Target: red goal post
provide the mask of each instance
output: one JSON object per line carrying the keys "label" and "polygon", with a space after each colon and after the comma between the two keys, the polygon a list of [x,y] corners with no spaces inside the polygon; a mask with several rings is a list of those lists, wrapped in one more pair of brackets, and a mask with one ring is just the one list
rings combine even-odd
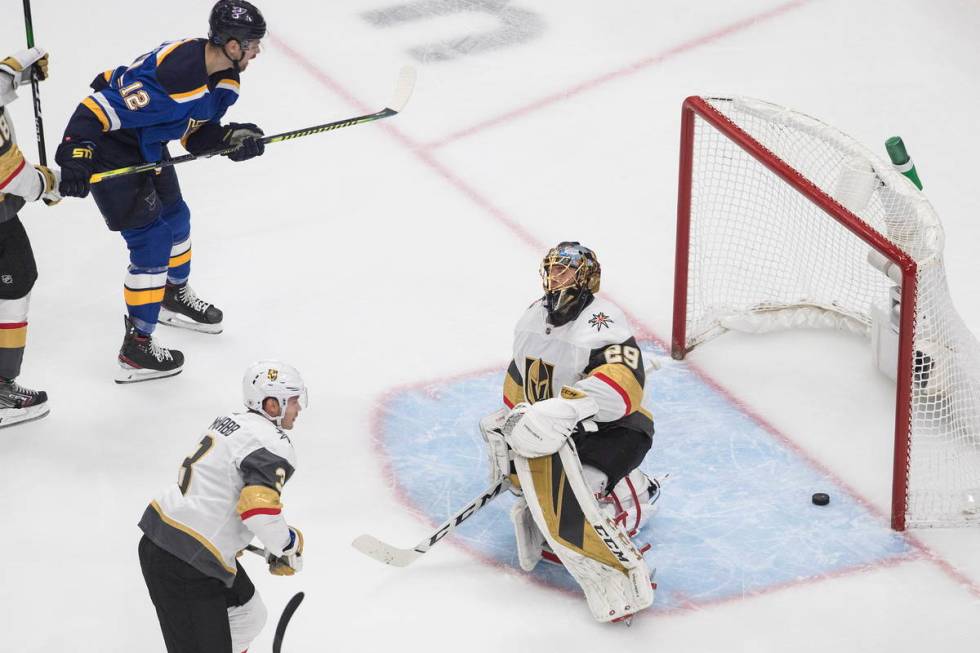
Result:
{"label": "red goal post", "polygon": [[[978,386],[949,362],[970,334],[946,305],[941,226],[925,197],[890,166],[842,133],[806,115],[756,100],[690,97],[683,102],[677,216],[672,356],[680,360],[704,341],[732,328],[760,331],[797,326],[833,326],[870,335],[875,328],[872,305],[892,292],[897,344],[896,392],[891,513],[892,529],[906,529],[911,480],[924,479],[915,525],[960,525],[974,517],[958,503],[963,496],[973,500],[969,485],[980,476],[980,461],[974,466],[976,411]],[[955,480],[944,478],[931,450],[948,442],[951,449],[964,448],[970,454],[968,474],[949,472]],[[922,314],[923,289],[941,298]],[[918,425],[923,454],[912,450]],[[917,342],[917,327],[927,330],[928,341]],[[870,263],[869,250],[879,253],[877,270]],[[928,289],[921,284],[926,265]],[[939,446],[929,440],[938,432]]]}

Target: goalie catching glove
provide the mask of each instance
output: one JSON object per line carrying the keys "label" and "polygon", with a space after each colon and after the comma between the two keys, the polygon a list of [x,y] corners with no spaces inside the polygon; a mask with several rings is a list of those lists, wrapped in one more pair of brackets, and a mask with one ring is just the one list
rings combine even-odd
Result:
{"label": "goalie catching glove", "polygon": [[598,410],[598,404],[584,392],[573,387],[563,386],[559,397],[539,401],[530,405],[522,403],[517,405],[508,416],[503,431],[507,444],[520,456],[531,459],[551,455],[558,451],[576,429],[578,423],[595,415]]}
{"label": "goalie catching glove", "polygon": [[266,559],[269,566],[269,570],[271,574],[279,576],[290,576],[302,570],[303,535],[296,527],[289,527],[290,540],[288,545],[284,548],[282,556],[276,556],[268,552]]}

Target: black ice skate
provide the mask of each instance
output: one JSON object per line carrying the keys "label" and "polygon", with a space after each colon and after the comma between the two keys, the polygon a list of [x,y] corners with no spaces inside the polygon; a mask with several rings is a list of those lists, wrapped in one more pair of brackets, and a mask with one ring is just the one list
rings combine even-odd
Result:
{"label": "black ice skate", "polygon": [[50,408],[47,402],[47,392],[22,387],[13,380],[8,380],[0,377],[0,427],[5,427],[27,421],[38,419],[47,415]]}
{"label": "black ice skate", "polygon": [[126,334],[118,358],[120,369],[115,379],[118,384],[131,383],[172,376],[181,373],[184,360],[182,352],[161,347],[154,342],[151,336],[144,335],[139,333],[128,316],[125,317]]}
{"label": "black ice skate", "polygon": [[222,311],[213,305],[198,298],[191,287],[187,283],[179,286],[167,284],[159,318],[159,323],[180,328],[184,328],[206,333],[215,334],[221,333],[223,329],[222,324],[223,315]]}

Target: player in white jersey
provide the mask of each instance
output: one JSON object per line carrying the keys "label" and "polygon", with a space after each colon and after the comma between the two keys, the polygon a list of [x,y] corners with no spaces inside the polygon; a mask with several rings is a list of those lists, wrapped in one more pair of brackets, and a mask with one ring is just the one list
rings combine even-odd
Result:
{"label": "player in white jersey", "polygon": [[519,498],[512,511],[521,567],[529,572],[543,557],[563,564],[583,587],[592,613],[600,622],[624,620],[652,603],[654,586],[640,551],[630,539],[647,520],[659,495],[659,484],[637,469],[651,446],[654,429],[652,416],[642,405],[645,377],[642,354],[623,314],[615,305],[598,296],[601,269],[593,251],[576,242],[562,242],[547,252],[540,269],[545,295],[529,307],[515,328],[513,356],[504,379],[503,400],[507,407],[481,420],[481,429],[488,444],[492,476],[509,475]]}
{"label": "player in white jersey", "polygon": [[34,47],[4,58],[0,62],[0,427],[43,417],[49,412],[46,392],[21,386],[15,379],[20,373],[26,344],[30,295],[37,277],[37,268],[29,237],[18,215],[25,203],[43,200],[51,206],[61,200],[58,193],[59,173],[42,165],[29,165],[17,144],[14,127],[5,107],[17,98],[17,89],[23,84],[30,84],[32,74],[42,81],[48,74],[48,55],[43,49]]}
{"label": "player in white jersey", "polygon": [[301,410],[307,406],[307,390],[297,370],[280,362],[262,361],[247,368],[243,381],[244,403],[248,411],[216,418],[201,438],[197,449],[182,463],[176,483],[169,486],[149,504],[139,524],[144,534],[139,545],[139,558],[150,596],[155,606],[169,653],[228,652],[239,653],[246,649],[265,623],[266,609],[237,557],[256,536],[266,551],[271,574],[291,575],[302,568],[303,536],[297,528],[287,525],[280,500],[281,491],[295,470],[295,454],[288,434]]}

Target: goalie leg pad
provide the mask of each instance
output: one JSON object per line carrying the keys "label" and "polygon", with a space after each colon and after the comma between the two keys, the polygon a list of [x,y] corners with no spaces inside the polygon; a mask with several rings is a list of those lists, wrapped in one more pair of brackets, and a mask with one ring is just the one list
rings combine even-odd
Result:
{"label": "goalie leg pad", "polygon": [[649,571],[641,555],[624,529],[600,507],[584,476],[574,445],[567,441],[555,455],[531,459],[516,456],[514,462],[530,513],[549,545],[583,589],[593,616],[601,622],[613,621],[636,613],[652,604],[654,597]]}
{"label": "goalie leg pad", "polygon": [[[658,501],[660,497],[660,483],[655,479],[648,476],[638,469],[634,469],[626,476],[607,494],[600,501],[600,506],[615,518],[620,518],[624,526],[631,536],[644,527],[656,512],[659,507]],[[584,466],[587,479],[590,474],[591,467]]]}
{"label": "goalie leg pad", "polygon": [[521,497],[512,506],[510,516],[514,526],[519,564],[523,570],[529,572],[533,570],[542,557],[542,548],[545,543],[545,538],[534,519],[525,498]]}

